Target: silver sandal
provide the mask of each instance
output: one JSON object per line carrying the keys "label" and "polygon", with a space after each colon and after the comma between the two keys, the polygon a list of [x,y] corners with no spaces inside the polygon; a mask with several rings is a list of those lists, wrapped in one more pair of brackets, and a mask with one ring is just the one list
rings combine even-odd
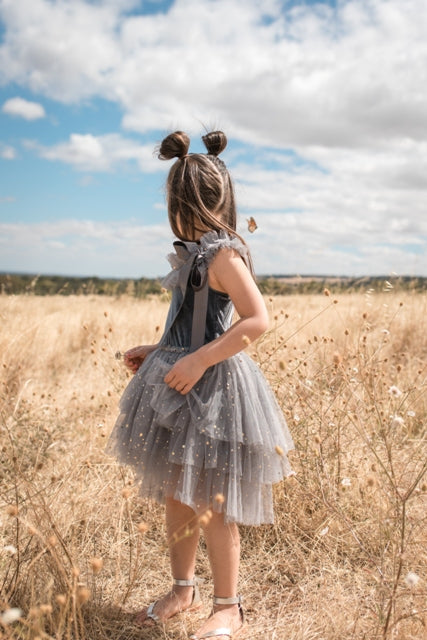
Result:
{"label": "silver sandal", "polygon": [[238,607],[242,625],[233,633],[232,628],[226,627],[218,628],[198,636],[194,634],[189,637],[189,640],[203,640],[210,638],[221,636],[227,636],[230,638],[236,638],[239,633],[243,630],[245,622],[245,618],[242,606],[241,607],[242,598],[240,595],[235,597],[227,598],[213,597],[213,604],[225,605],[230,604],[228,605],[238,604]]}
{"label": "silver sandal", "polygon": [[[195,577],[191,580],[187,580],[173,579],[173,585],[182,586],[193,586],[193,594],[191,603],[188,607],[180,611],[178,611],[170,617],[185,612],[195,610],[201,607],[202,605],[199,588],[199,584],[203,582],[203,580]],[[163,620],[153,611],[158,601],[157,599],[156,601],[150,604],[147,609],[146,617],[142,623],[137,625],[141,627],[146,626],[152,626],[151,624],[147,625],[144,624],[146,620],[150,620],[157,624],[165,622],[170,618]]]}

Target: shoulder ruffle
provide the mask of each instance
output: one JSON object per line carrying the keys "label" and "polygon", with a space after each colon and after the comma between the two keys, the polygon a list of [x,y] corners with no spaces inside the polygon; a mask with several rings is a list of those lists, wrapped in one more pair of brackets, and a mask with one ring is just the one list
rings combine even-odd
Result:
{"label": "shoulder ruffle", "polygon": [[218,232],[214,231],[209,231],[200,238],[200,247],[208,266],[218,252],[218,251],[225,248],[228,249],[234,249],[239,253],[246,263],[248,262],[248,249],[239,238],[230,236],[224,229]]}
{"label": "shoulder ruffle", "polygon": [[174,243],[175,253],[171,253],[167,257],[172,267],[172,271],[167,274],[162,282],[162,287],[170,289],[180,286],[184,294],[192,263],[198,270],[202,281],[209,265],[220,249],[232,249],[237,251],[244,259],[245,263],[249,265],[249,257],[248,248],[236,237],[231,237],[226,231],[222,230],[218,232],[214,231],[210,231],[206,233],[201,237],[199,242],[180,242]]}

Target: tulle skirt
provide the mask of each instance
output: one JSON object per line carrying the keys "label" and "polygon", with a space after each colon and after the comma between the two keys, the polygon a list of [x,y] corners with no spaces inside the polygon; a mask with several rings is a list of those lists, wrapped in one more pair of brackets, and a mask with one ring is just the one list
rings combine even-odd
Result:
{"label": "tulle skirt", "polygon": [[198,514],[207,508],[223,513],[225,521],[251,525],[274,522],[272,485],[292,473],[286,453],[294,447],[284,417],[271,389],[255,362],[242,352],[209,368],[191,391],[184,396],[169,387],[162,381],[172,365],[188,351],[182,347],[161,347],[148,356],[128,385],[121,399],[119,416],[108,443],[107,451],[115,455],[120,462],[132,466],[138,479],[141,495],[162,503],[166,498],[171,497],[189,506]]}

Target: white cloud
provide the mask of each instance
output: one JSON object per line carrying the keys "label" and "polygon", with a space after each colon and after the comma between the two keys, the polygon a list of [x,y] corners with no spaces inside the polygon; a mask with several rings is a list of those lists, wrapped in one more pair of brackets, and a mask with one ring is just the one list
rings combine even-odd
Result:
{"label": "white cloud", "polygon": [[69,164],[82,171],[97,172],[111,171],[118,166],[131,162],[136,162],[140,170],[148,173],[159,170],[159,162],[154,160],[152,145],[140,145],[132,139],[128,139],[116,134],[108,134],[100,136],[95,136],[91,134],[81,134],[73,133],[67,142],[60,143],[51,147],[44,147],[33,142],[27,142],[25,146],[35,149],[41,157],[53,161],[57,160]]}
{"label": "white cloud", "polygon": [[[245,209],[255,211],[287,211],[315,213],[317,217],[317,226],[322,226],[326,217],[334,217],[339,224],[344,216],[353,218],[356,225],[362,226],[365,219],[370,221],[379,220],[379,228],[388,229],[393,220],[408,221],[407,227],[417,229],[423,227],[426,234],[424,210],[427,187],[427,143],[417,143],[407,140],[378,150],[330,149],[317,147],[301,148],[301,156],[289,164],[288,156],[269,154],[265,155],[259,150],[253,166],[250,162],[236,163],[233,172],[237,185],[238,201]],[[273,159],[276,167],[270,167]]]}
{"label": "white cloud", "polygon": [[[252,251],[257,273],[262,274],[361,275],[388,275],[393,272],[403,275],[418,275],[421,266],[426,273],[427,236],[425,223],[420,225],[419,232],[424,234],[424,240],[416,234],[419,251],[410,253],[406,245],[411,241],[410,235],[403,235],[400,243],[396,240],[387,244],[392,236],[391,230],[379,228],[378,221],[365,220],[360,226],[353,218],[343,216],[338,227],[335,217],[325,218],[321,226],[315,214],[305,213],[259,213],[257,217],[258,229],[252,236],[247,233],[243,214],[238,229],[248,241]],[[166,256],[172,249],[172,234],[167,224],[148,226],[131,221],[97,222],[90,220],[66,220],[46,223],[0,223],[0,271],[124,277],[156,277],[169,271]]]}
{"label": "white cloud", "polygon": [[172,233],[167,225],[145,226],[132,221],[119,221],[107,223],[72,219],[38,223],[0,223],[0,271],[73,275],[93,275],[115,277],[156,277],[168,271],[168,264],[164,256],[171,251]]}
{"label": "white cloud", "polygon": [[[355,218],[344,216],[338,219],[334,216],[326,216],[321,219],[316,214],[304,213],[283,214],[261,213],[256,215],[258,230],[250,237],[249,242],[252,250],[256,271],[261,274],[344,275],[352,276],[375,275],[388,275],[394,272],[400,275],[416,275],[427,272],[427,234],[424,224],[424,237],[406,234],[401,238],[389,228],[383,228],[378,220],[370,221],[367,216],[358,223]],[[245,231],[242,223],[241,230]]]}
{"label": "white cloud", "polygon": [[44,118],[46,114],[44,108],[41,104],[23,99],[24,98],[16,97],[7,100],[2,107],[2,112],[3,112],[9,115],[21,117],[30,121]]}
{"label": "white cloud", "polygon": [[[259,229],[252,239],[258,271],[365,274],[402,273],[427,273],[427,235],[425,217],[427,161],[427,50],[425,34],[427,3],[423,0],[342,0],[333,8],[328,5],[254,0],[175,0],[168,12],[141,16],[130,10],[141,5],[131,0],[111,0],[96,3],[82,0],[0,0],[0,14],[6,26],[0,50],[0,84],[14,83],[60,102],[81,104],[97,96],[115,102],[123,110],[123,127],[129,131],[143,132],[182,128],[198,133],[204,124],[223,127],[232,141],[246,142],[243,157],[232,145],[227,151],[236,185],[243,218],[250,213],[257,217]],[[32,143],[33,148],[45,159],[64,162],[79,170],[94,173],[134,164],[143,172],[161,171],[160,163],[152,157],[152,145],[140,145],[137,140],[114,133],[98,136],[73,132],[68,139],[53,146]],[[153,256],[152,261],[161,270],[162,258]],[[103,251],[93,238],[89,246]],[[63,242],[55,236],[51,242]]]}
{"label": "white cloud", "polygon": [[15,149],[11,146],[0,143],[0,158],[8,160],[12,160],[16,158],[17,154]]}
{"label": "white cloud", "polygon": [[129,14],[130,2],[89,3],[78,0],[63,2],[3,0],[1,11],[7,30],[0,51],[0,65],[3,82],[17,82],[45,95],[64,102],[77,102],[96,95],[115,101],[124,109],[124,126],[134,130],[167,129],[176,124],[193,130],[199,127],[198,119],[220,121],[233,137],[276,146],[315,144],[325,146],[371,147],[391,138],[426,139],[427,119],[425,23],[427,18],[427,5],[423,0],[348,0],[333,8],[326,5],[300,5],[286,10],[278,0],[268,2],[229,0],[176,0],[167,13],[141,15]]}

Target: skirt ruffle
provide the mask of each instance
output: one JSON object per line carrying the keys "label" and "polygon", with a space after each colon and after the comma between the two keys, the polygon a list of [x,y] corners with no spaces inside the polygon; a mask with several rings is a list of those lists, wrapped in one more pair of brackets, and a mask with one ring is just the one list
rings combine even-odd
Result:
{"label": "skirt ruffle", "polygon": [[208,508],[224,513],[225,521],[246,524],[273,523],[272,485],[292,473],[286,454],[294,447],[285,420],[272,391],[258,367],[244,352],[210,367],[191,391],[184,396],[167,386],[163,380],[170,367],[187,352],[181,348],[167,347],[158,349],[148,356],[128,385],[121,399],[119,416],[107,446],[107,451],[115,455],[120,462],[132,466],[139,482],[141,495],[163,503],[168,496],[190,506],[197,514]]}

